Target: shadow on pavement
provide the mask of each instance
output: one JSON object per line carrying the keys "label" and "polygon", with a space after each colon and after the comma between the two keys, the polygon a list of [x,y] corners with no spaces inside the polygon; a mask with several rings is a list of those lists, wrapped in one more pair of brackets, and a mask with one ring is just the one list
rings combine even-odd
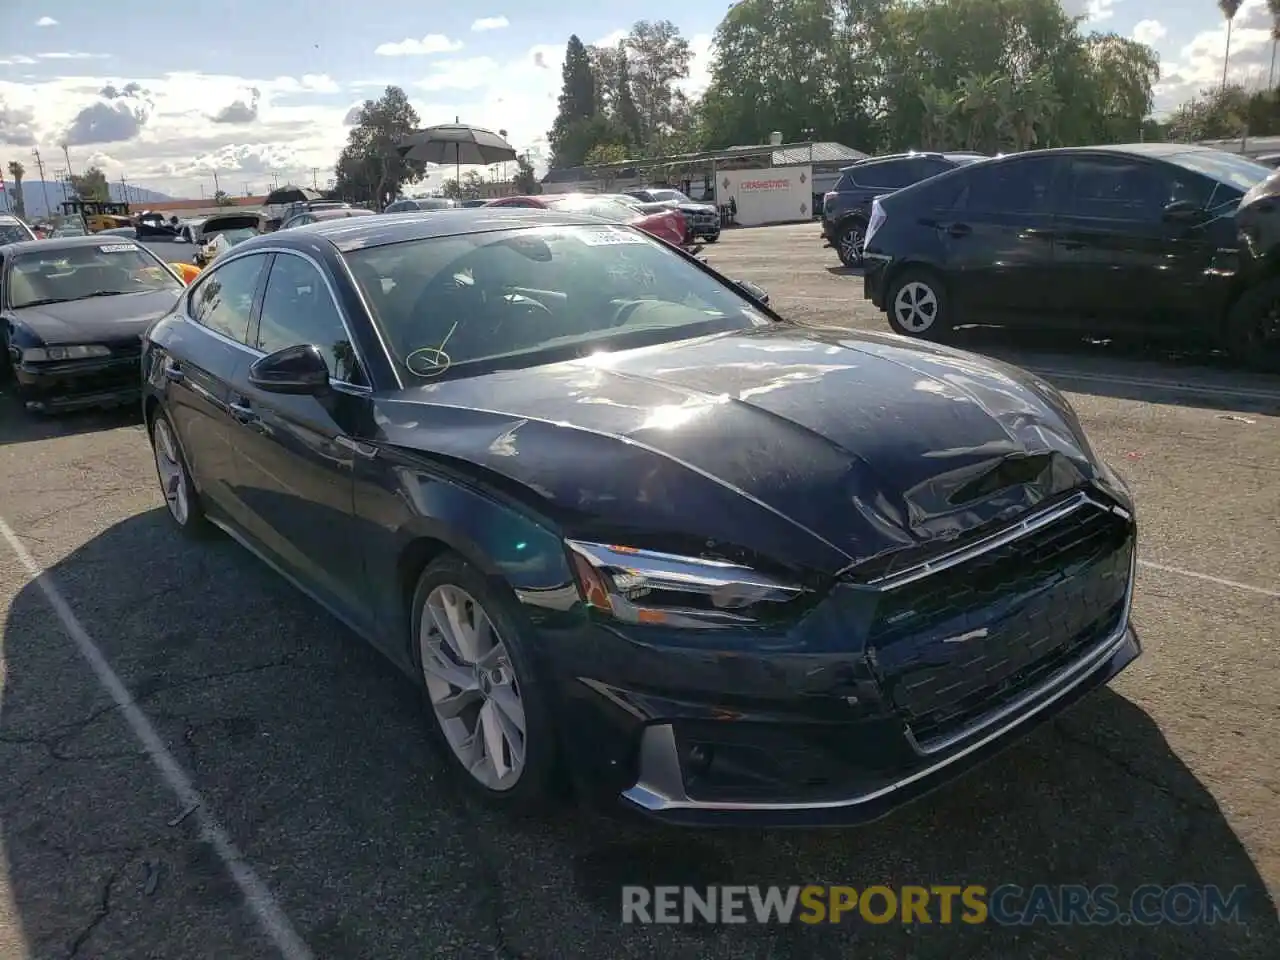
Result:
{"label": "shadow on pavement", "polygon": [[142,425],[141,402],[107,410],[89,410],[52,414],[35,413],[24,410],[14,395],[10,384],[0,384],[0,446],[101,432],[127,426]]}
{"label": "shadow on pavement", "polygon": [[[1149,717],[1119,695],[1105,690],[962,781],[868,828],[840,832],[675,832],[568,808],[554,820],[518,821],[463,803],[424,738],[418,696],[401,674],[263,566],[224,538],[193,546],[178,538],[159,509],[112,527],[50,568],[60,591],[207,801],[319,958],[606,958],[835,960],[856,955],[934,959],[1086,956],[1091,958],[1274,957],[1280,928],[1264,883],[1209,792],[1179,760]],[[224,869],[182,811],[33,583],[20,588],[5,621],[0,728],[0,838],[15,916],[0,902],[0,947],[9,928],[15,949],[40,957],[262,957],[273,955]],[[872,925],[856,919],[836,927],[631,926],[620,923],[620,884],[878,884],[1115,884],[1125,894],[1143,884],[1195,883],[1248,888],[1244,924],[1021,928]]]}

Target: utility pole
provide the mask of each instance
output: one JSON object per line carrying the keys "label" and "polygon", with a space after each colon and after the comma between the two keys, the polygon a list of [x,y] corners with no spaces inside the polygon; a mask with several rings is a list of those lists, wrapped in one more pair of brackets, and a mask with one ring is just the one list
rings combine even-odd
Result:
{"label": "utility pole", "polygon": [[120,179],[122,194],[122,201],[129,204],[129,190],[125,175],[122,172]]}
{"label": "utility pole", "polygon": [[312,168],[313,178],[313,189],[318,190],[318,168],[314,167]]}
{"label": "utility pole", "polygon": [[52,212],[49,201],[44,169],[40,154],[37,148],[33,148],[32,153],[40,177],[46,217],[52,216]]}
{"label": "utility pole", "polygon": [[221,192],[217,173],[215,169],[213,172],[213,177],[215,189],[215,198]]}
{"label": "utility pole", "polygon": [[205,188],[203,183],[201,183],[200,186],[201,199],[204,200],[206,199]]}
{"label": "utility pole", "polygon": [[66,163],[66,167],[68,178],[70,178],[74,173],[69,154],[68,145],[65,141],[61,145]]}
{"label": "utility pole", "polygon": [[250,185],[248,182],[245,182],[243,186],[244,186],[244,195],[247,199],[252,196]]}

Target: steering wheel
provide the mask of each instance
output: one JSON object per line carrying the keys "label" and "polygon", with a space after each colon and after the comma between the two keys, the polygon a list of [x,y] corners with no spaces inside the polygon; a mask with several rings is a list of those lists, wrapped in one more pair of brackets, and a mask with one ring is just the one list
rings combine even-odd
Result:
{"label": "steering wheel", "polygon": [[632,315],[639,307],[653,302],[654,301],[639,299],[632,299],[624,302],[617,308],[611,320],[610,325],[612,327],[622,326],[629,321]]}

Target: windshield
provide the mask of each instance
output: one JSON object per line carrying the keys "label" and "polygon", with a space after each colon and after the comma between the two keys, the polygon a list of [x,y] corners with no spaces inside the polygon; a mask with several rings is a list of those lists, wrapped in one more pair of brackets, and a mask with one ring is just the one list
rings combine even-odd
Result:
{"label": "windshield", "polygon": [[1189,170],[1206,175],[1219,182],[1236,188],[1243,194],[1274,172],[1271,168],[1242,156],[1214,150],[1205,150],[1174,154],[1167,157],[1169,161]]}
{"label": "windshield", "polygon": [[598,226],[527,228],[421,240],[351,251],[345,255],[397,363],[413,375],[423,379],[556,362],[604,350],[623,349],[766,325],[772,321],[743,296],[663,245],[630,228],[602,224]]}
{"label": "windshield", "polygon": [[551,200],[547,202],[547,208],[561,212],[585,214],[618,223],[630,223],[637,219],[636,209],[606,198],[570,198],[561,200]]}
{"label": "windshield", "polygon": [[121,295],[167,289],[181,290],[183,285],[149,251],[132,242],[106,242],[101,244],[27,253],[15,257],[8,278],[9,301],[13,308],[83,299],[93,296]]}
{"label": "windshield", "polygon": [[29,232],[19,223],[8,222],[0,223],[0,245],[31,240],[34,236]]}
{"label": "windshield", "polygon": [[675,201],[681,203],[692,203],[691,199],[680,191],[672,189],[649,190],[649,192],[656,202],[664,202]]}

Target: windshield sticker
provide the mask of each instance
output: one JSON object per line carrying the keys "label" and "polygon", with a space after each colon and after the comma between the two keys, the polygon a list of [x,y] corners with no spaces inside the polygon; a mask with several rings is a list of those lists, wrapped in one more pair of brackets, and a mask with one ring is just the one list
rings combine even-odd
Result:
{"label": "windshield sticker", "polygon": [[105,253],[136,252],[139,249],[137,245],[132,243],[119,243],[113,244],[101,245],[99,248],[100,252]]}
{"label": "windshield sticker", "polygon": [[626,230],[612,228],[603,230],[583,231],[576,234],[585,245],[596,246],[626,244],[645,244],[646,240],[638,233]]}

